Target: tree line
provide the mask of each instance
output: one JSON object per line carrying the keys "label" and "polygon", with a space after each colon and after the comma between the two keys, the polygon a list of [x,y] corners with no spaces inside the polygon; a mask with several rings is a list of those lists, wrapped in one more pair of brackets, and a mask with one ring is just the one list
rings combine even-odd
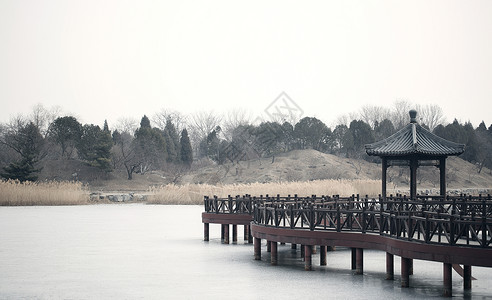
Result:
{"label": "tree line", "polygon": [[[269,157],[274,164],[276,155],[298,149],[311,149],[340,156],[375,161],[379,159],[365,155],[364,145],[386,138],[409,123],[408,111],[412,106],[407,102],[397,102],[392,109],[375,106],[363,106],[358,113],[339,118],[336,125],[330,127],[316,117],[304,117],[292,123],[284,120],[260,120],[255,122],[243,111],[234,111],[225,116],[220,116],[210,112],[203,112],[187,117],[178,112],[162,111],[154,115],[151,120],[144,114],[139,123],[132,119],[121,119],[112,131],[105,120],[103,128],[93,124],[81,124],[74,116],[60,116],[38,107],[29,118],[19,117],[6,124],[0,124],[0,174],[3,178],[36,181],[42,160],[80,160],[104,173],[123,169],[130,180],[136,172],[143,174],[155,170],[164,170],[173,175],[175,181],[196,162],[211,161],[219,165],[227,163],[235,164],[245,160]],[[476,128],[469,122],[462,123],[455,119],[452,123],[445,124],[441,109],[434,105],[418,106],[420,124],[437,135],[452,141],[465,144],[466,148],[462,158],[476,165],[478,174],[485,167],[492,169],[492,124],[488,126],[483,122]]]}

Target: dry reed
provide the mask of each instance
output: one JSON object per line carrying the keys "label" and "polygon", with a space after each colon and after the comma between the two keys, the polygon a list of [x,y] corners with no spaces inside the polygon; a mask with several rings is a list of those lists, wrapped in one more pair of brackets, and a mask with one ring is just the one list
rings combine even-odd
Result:
{"label": "dry reed", "polygon": [[147,199],[149,204],[177,204],[194,205],[203,203],[203,196],[212,196],[216,195],[222,197],[249,194],[254,196],[265,195],[275,195],[279,194],[282,196],[292,195],[296,194],[300,196],[323,195],[335,195],[348,196],[355,194],[374,196],[378,195],[381,190],[381,184],[379,180],[318,180],[306,182],[283,182],[240,184],[217,185],[201,184],[168,185],[152,188]]}
{"label": "dry reed", "polygon": [[0,206],[21,206],[44,205],[80,205],[89,203],[89,194],[85,186],[79,182],[58,182],[54,181],[50,182],[26,182],[22,183],[18,181],[8,180],[10,181],[0,181]]}

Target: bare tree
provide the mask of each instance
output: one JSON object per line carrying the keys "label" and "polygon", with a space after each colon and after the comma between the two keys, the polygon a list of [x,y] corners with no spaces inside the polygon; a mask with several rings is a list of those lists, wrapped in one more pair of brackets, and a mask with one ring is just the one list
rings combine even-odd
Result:
{"label": "bare tree", "polygon": [[190,139],[192,143],[194,150],[196,151],[200,142],[211,132],[219,126],[222,120],[222,116],[217,114],[212,111],[204,112],[206,111],[201,111],[196,113],[191,116],[189,125],[190,127]]}
{"label": "bare tree", "polygon": [[394,102],[394,106],[389,118],[392,122],[396,130],[398,130],[404,127],[409,121],[409,110],[411,109],[411,105],[408,101],[404,100],[401,100]]}
{"label": "bare tree", "polygon": [[442,108],[437,105],[431,104],[427,104],[429,105],[418,105],[417,104],[416,109],[418,113],[417,117],[420,121],[421,124],[424,124],[429,127],[430,131],[433,131],[435,127],[436,127],[440,124],[441,124],[445,121],[443,113]]}
{"label": "bare tree", "polygon": [[365,105],[360,110],[360,119],[371,126],[372,129],[374,129],[376,123],[380,123],[389,115],[390,111],[390,110],[381,106]]}
{"label": "bare tree", "polygon": [[246,110],[241,108],[237,108],[230,111],[228,111],[223,122],[222,131],[227,140],[232,140],[232,134],[235,129],[240,126],[245,126],[250,124],[252,119],[252,114]]}
{"label": "bare tree", "polygon": [[121,133],[125,133],[125,132],[130,134],[133,135],[139,126],[139,124],[138,120],[132,117],[128,117],[124,118],[120,118],[118,119],[116,125],[113,127]]}
{"label": "bare tree", "polygon": [[169,120],[172,122],[177,132],[181,132],[185,128],[187,127],[188,117],[177,111],[169,110],[165,109],[161,109],[161,111],[155,114],[152,119],[153,125],[159,129],[164,130],[166,126],[166,122]]}
{"label": "bare tree", "polygon": [[46,137],[48,133],[50,124],[57,118],[61,115],[61,109],[58,105],[48,109],[41,104],[38,104],[33,107],[33,110],[31,114],[28,118],[32,123],[38,127],[43,137]]}
{"label": "bare tree", "polygon": [[129,132],[124,132],[115,136],[114,137],[114,145],[111,151],[112,153],[113,167],[116,169],[124,166],[127,173],[127,179],[132,181],[133,175],[140,168],[142,164],[142,160],[137,154],[133,136]]}

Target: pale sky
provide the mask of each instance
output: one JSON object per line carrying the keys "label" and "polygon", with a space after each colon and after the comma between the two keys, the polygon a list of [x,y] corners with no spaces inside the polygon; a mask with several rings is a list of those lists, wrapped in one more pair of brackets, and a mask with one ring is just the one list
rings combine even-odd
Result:
{"label": "pale sky", "polygon": [[221,113],[240,107],[260,116],[283,90],[303,111],[305,116],[315,116],[328,123],[367,104],[390,106],[397,100],[441,106],[448,121],[457,118],[462,121],[471,121],[475,127],[484,119],[488,127],[492,122],[492,1],[282,1],[143,1],[0,0],[0,122],[8,121],[10,116],[29,113],[34,105],[41,103],[46,107],[61,106],[64,112],[75,114],[82,123],[102,124],[105,118],[111,123],[122,117],[133,117],[139,120],[144,113],[150,116],[162,109],[176,110],[186,114],[201,110],[211,110]]}

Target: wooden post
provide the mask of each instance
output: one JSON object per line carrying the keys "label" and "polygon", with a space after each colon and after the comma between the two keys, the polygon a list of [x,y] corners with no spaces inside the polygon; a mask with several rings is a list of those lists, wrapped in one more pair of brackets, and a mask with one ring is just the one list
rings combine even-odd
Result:
{"label": "wooden post", "polygon": [[204,223],[204,241],[209,241],[209,223]]}
{"label": "wooden post", "polygon": [[472,267],[467,265],[464,265],[464,277],[463,275],[464,283],[464,290],[470,290],[472,287]]}
{"label": "wooden post", "polygon": [[440,158],[439,162],[440,178],[440,195],[442,196],[446,196],[446,158]]}
{"label": "wooden post", "polygon": [[292,250],[296,250],[297,248],[297,244],[293,244],[295,243],[291,244],[291,248]]}
{"label": "wooden post", "polygon": [[305,245],[300,244],[302,245],[300,246],[301,248],[301,256],[304,260],[305,254]]}
{"label": "wooden post", "polygon": [[327,246],[320,246],[320,265],[327,265]]}
{"label": "wooden post", "polygon": [[255,260],[261,260],[261,238],[256,238],[255,236],[254,241],[254,254]]}
{"label": "wooden post", "polygon": [[444,285],[443,296],[447,297],[451,297],[452,295],[452,264],[444,263],[443,264],[443,277]]}
{"label": "wooden post", "polygon": [[221,225],[221,243],[224,243],[224,226],[226,225],[222,224]]}
{"label": "wooden post", "polygon": [[386,157],[382,157],[382,194],[383,200],[386,200],[386,196],[387,190],[386,186],[387,176],[387,159]]}
{"label": "wooden post", "polygon": [[414,274],[413,265],[413,259],[409,259],[409,275],[413,275]]}
{"label": "wooden post", "polygon": [[310,245],[306,245],[304,246],[305,250],[305,270],[307,271],[311,271],[312,269],[312,246]]}
{"label": "wooden post", "polygon": [[244,225],[244,234],[243,232],[244,237],[244,241],[249,241],[249,225]]}
{"label": "wooden post", "polygon": [[356,270],[356,248],[351,248],[351,270]]}
{"label": "wooden post", "polygon": [[363,273],[363,248],[356,248],[356,267],[355,274],[358,275],[362,275]]}
{"label": "wooden post", "polygon": [[271,252],[271,241],[268,241],[267,239],[267,252]]}
{"label": "wooden post", "polygon": [[253,237],[251,231],[251,227],[252,226],[248,225],[248,243],[253,243]]}
{"label": "wooden post", "polygon": [[386,253],[386,279],[389,280],[394,280],[394,255],[387,252]]}
{"label": "wooden post", "polygon": [[232,235],[233,243],[237,243],[237,226],[238,225],[234,224],[232,226],[232,232],[233,230]]}
{"label": "wooden post", "polygon": [[410,199],[413,200],[416,198],[417,192],[417,174],[418,162],[417,158],[413,157],[412,157],[410,161]]}
{"label": "wooden post", "polygon": [[229,224],[224,224],[224,242],[225,244],[229,244]]}
{"label": "wooden post", "polygon": [[274,241],[272,241],[270,242],[271,246],[271,265],[277,265],[278,257],[277,251],[278,243]]}
{"label": "wooden post", "polygon": [[409,265],[409,259],[407,258],[401,257],[401,287],[408,288],[409,286],[409,269],[408,271]]}

